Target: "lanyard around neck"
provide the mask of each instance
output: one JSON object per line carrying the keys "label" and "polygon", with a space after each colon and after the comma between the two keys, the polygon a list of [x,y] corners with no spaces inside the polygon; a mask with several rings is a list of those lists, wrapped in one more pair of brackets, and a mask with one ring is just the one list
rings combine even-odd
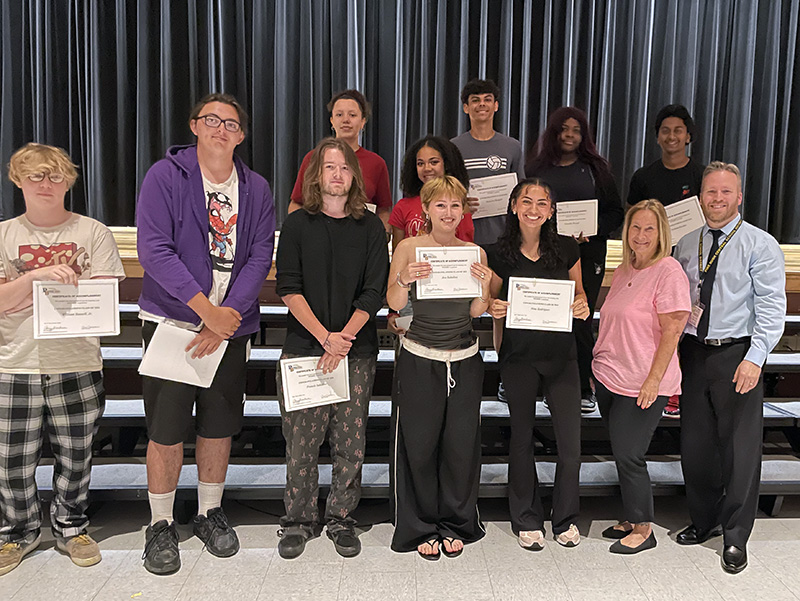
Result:
{"label": "lanyard around neck", "polygon": [[703,234],[702,231],[699,237],[698,258],[698,267],[700,279],[705,275],[716,260],[725,246],[737,231],[742,224],[743,218],[741,218],[730,234],[728,234],[724,240],[719,246],[715,253],[711,256],[709,258],[705,268],[702,267],[703,253]]}

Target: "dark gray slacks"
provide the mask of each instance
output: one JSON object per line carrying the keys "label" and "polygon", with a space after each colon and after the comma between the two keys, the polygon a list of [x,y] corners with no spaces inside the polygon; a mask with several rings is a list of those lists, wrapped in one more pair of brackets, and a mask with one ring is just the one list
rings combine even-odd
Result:
{"label": "dark gray slacks", "polygon": [[395,367],[395,386],[393,400],[395,407],[395,447],[393,464],[395,472],[395,530],[391,546],[394,551],[403,552],[415,550],[417,546],[433,537],[454,537],[467,543],[477,541],[486,534],[478,514],[477,504],[481,462],[480,431],[480,406],[484,372],[480,353],[451,365],[451,373],[456,385],[447,392],[446,363],[419,357],[401,348]]}
{"label": "dark gray slacks", "polygon": [[659,395],[649,408],[643,409],[636,404],[636,398],[613,393],[598,381],[596,385],[596,395],[603,420],[607,427],[618,473],[623,503],[624,521],[634,523],[654,522],[653,496],[645,456],[653,436],[669,397]]}
{"label": "dark gray slacks", "polygon": [[681,406],[681,462],[686,486],[687,502],[692,522],[698,529],[705,530],[722,524],[725,545],[745,546],[752,530],[757,510],[761,468],[763,428],[763,381],[747,394],[738,394],[732,381],[735,371],[749,349],[749,343],[743,342],[717,347],[706,346],[686,335],[679,347],[683,376]]}

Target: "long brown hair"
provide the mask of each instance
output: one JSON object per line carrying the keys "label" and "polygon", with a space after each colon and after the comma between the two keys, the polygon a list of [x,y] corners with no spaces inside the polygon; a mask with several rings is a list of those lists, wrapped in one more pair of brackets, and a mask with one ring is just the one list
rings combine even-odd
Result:
{"label": "long brown hair", "polygon": [[360,219],[365,213],[367,198],[365,191],[361,169],[354,151],[346,142],[332,137],[328,137],[321,140],[312,153],[303,181],[302,191],[303,207],[309,214],[316,214],[323,210],[323,201],[321,188],[322,168],[325,154],[328,150],[336,149],[342,152],[346,162],[353,175],[353,179],[345,206],[346,213],[356,219]]}

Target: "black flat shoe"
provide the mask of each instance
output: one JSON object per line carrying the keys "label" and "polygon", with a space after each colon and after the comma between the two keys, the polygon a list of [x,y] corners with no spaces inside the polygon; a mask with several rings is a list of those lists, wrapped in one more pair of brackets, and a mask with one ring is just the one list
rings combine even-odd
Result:
{"label": "black flat shoe", "polygon": [[676,538],[676,543],[683,545],[692,545],[701,544],[714,537],[719,536],[722,534],[720,527],[715,527],[708,530],[701,530],[692,524],[678,534]]}
{"label": "black flat shoe", "polygon": [[[462,547],[456,551],[448,551],[444,544],[441,545],[443,554],[450,558],[454,558],[459,556],[463,552],[464,546],[462,541]],[[458,539],[451,537],[444,537],[443,541],[447,541],[452,548],[453,543]]]}
{"label": "black flat shoe", "polygon": [[607,528],[601,533],[602,537],[609,539],[615,540],[619,540],[623,538],[632,532],[632,530],[621,530],[612,526]]}
{"label": "black flat shoe", "polygon": [[419,546],[417,549],[418,554],[424,559],[430,561],[435,561],[439,559],[441,555],[440,549],[441,545],[440,541],[438,537],[433,537],[421,544],[428,544],[433,550],[436,544],[436,553],[426,554],[422,553],[419,549]]}
{"label": "black flat shoe", "polygon": [[747,567],[748,563],[746,549],[734,546],[726,546],[723,551],[721,563],[724,570],[729,573],[734,574],[741,572]]}
{"label": "black flat shoe", "polygon": [[648,538],[636,547],[630,547],[625,545],[619,540],[610,546],[609,551],[616,554],[636,554],[643,551],[655,548],[658,545],[653,531],[651,529],[651,533]]}

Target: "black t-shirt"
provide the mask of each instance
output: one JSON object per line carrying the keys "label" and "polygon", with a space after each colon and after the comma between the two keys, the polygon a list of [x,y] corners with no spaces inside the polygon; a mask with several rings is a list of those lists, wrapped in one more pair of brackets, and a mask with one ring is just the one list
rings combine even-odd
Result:
{"label": "black t-shirt", "polygon": [[631,179],[627,203],[633,205],[643,200],[653,198],[658,200],[665,206],[699,194],[701,189],[702,178],[705,166],[691,159],[684,167],[674,170],[666,168],[660,159],[637,170]]}
{"label": "black t-shirt", "polygon": [[[566,360],[576,360],[575,335],[571,332],[555,332],[531,330],[509,329],[504,327],[502,344],[499,355],[499,363],[512,362],[533,363],[540,367],[545,364],[562,365]],[[569,269],[580,260],[580,253],[578,244],[572,237],[558,236],[561,261],[555,269],[546,269],[542,260],[532,261],[520,253],[516,266],[512,266],[500,252],[498,243],[485,248],[490,268],[504,281],[498,298],[507,301],[509,277],[519,277],[569,280]]]}
{"label": "black t-shirt", "polygon": [[[378,340],[374,316],[383,305],[388,277],[388,253],[383,225],[375,214],[366,210],[361,220],[351,217],[333,218],[321,213],[312,215],[305,210],[296,210],[287,217],[282,228],[276,257],[277,275],[276,290],[279,295],[302,294],[315,316],[329,332],[340,332],[357,308],[369,314],[370,319],[361,329],[353,342],[349,355],[353,357],[372,357],[378,353]],[[323,355],[323,349],[317,340],[290,312],[287,321],[287,332],[283,350],[288,353],[310,356]]]}

